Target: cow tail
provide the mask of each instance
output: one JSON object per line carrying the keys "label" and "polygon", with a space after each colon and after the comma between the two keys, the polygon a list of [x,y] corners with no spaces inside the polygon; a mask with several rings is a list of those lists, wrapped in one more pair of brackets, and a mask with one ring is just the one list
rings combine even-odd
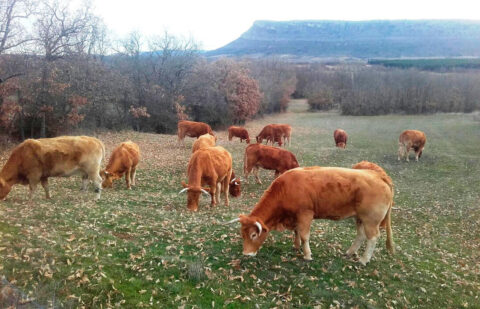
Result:
{"label": "cow tail", "polygon": [[393,240],[393,236],[391,224],[391,213],[393,201],[392,201],[386,215],[384,219],[387,237],[386,242],[386,247],[390,254],[394,254],[395,252],[395,250]]}

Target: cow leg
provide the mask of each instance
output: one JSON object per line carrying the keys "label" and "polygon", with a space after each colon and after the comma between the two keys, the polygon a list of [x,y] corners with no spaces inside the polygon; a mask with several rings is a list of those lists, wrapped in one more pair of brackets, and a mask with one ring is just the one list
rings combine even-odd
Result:
{"label": "cow leg", "polygon": [[311,222],[313,218],[310,216],[304,216],[302,217],[297,219],[298,221],[297,231],[299,234],[302,243],[304,258],[306,260],[312,260],[310,247],[309,244],[310,228]]}
{"label": "cow leg", "polygon": [[211,207],[214,207],[216,203],[216,184],[210,186],[211,202]]}
{"label": "cow leg", "polygon": [[81,190],[85,192],[87,191],[88,182],[89,182],[88,174],[84,174],[86,175],[82,175],[82,185]]}
{"label": "cow leg", "polygon": [[294,231],[294,248],[298,250],[300,249],[301,242],[300,241],[300,237],[298,232],[296,228]]}
{"label": "cow leg", "polygon": [[134,186],[136,185],[135,179],[136,175],[136,167],[132,167],[131,176],[131,185]]}
{"label": "cow leg", "polygon": [[409,163],[409,156],[410,150],[411,150],[409,146],[406,146],[405,153],[407,163],[408,161]]}
{"label": "cow leg", "polygon": [[367,240],[367,243],[366,248],[364,254],[359,260],[359,261],[362,265],[366,265],[370,260],[373,254],[379,234],[380,234],[379,227],[377,224],[368,224],[364,223],[364,229]]}
{"label": "cow leg", "polygon": [[217,190],[216,191],[215,200],[216,204],[220,204],[220,198],[222,186],[221,182],[217,182],[216,186]]}
{"label": "cow leg", "polygon": [[259,168],[256,165],[253,169],[253,172],[255,177],[258,184],[262,184],[262,183],[258,175]]}
{"label": "cow leg", "polygon": [[125,177],[127,189],[131,189],[131,167],[129,167],[126,172],[125,175]]}
{"label": "cow leg", "polygon": [[48,178],[42,178],[41,180],[41,184],[44,189],[46,195],[46,199],[50,199],[51,197],[49,191],[48,182]]}
{"label": "cow leg", "polygon": [[223,181],[224,196],[225,200],[225,205],[228,206],[229,206],[229,186],[230,184],[231,172],[229,176],[228,174]]}
{"label": "cow leg", "polygon": [[356,224],[357,234],[355,239],[350,248],[347,250],[346,255],[349,256],[355,255],[360,247],[363,243],[366,238],[365,233],[364,227],[362,223],[359,219],[356,219]]}
{"label": "cow leg", "polygon": [[32,202],[33,200],[33,196],[35,191],[38,184],[39,183],[31,180],[29,180],[29,201]]}
{"label": "cow leg", "polygon": [[405,146],[401,143],[399,143],[398,154],[398,161],[399,161],[403,158],[405,149]]}
{"label": "cow leg", "polygon": [[99,174],[99,168],[97,169],[95,169],[88,174],[88,178],[87,181],[90,180],[94,183],[96,196],[95,195],[95,200],[96,200],[100,199],[101,193],[101,188],[102,179]]}

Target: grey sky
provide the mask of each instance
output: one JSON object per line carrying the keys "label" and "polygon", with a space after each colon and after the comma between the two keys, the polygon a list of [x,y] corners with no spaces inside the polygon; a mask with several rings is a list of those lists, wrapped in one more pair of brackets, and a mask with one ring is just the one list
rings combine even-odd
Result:
{"label": "grey sky", "polygon": [[193,38],[200,43],[203,49],[214,49],[222,46],[235,39],[249,28],[255,20],[290,20],[313,19],[348,20],[393,19],[480,19],[480,1],[464,0],[447,1],[439,0],[399,0],[395,1],[383,0],[288,0],[240,0],[234,1],[222,0],[207,0],[203,1],[183,0],[160,0],[156,1],[140,0],[92,0],[96,14],[102,16],[108,27],[118,36],[122,36],[134,30],[148,36],[163,33],[165,29],[172,34]]}

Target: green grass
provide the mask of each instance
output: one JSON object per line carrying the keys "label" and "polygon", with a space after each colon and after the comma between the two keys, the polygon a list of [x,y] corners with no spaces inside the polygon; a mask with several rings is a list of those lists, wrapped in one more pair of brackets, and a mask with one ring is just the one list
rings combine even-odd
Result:
{"label": "green grass", "polygon": [[[222,204],[210,210],[208,198],[202,197],[198,214],[186,210],[186,195],[177,195],[185,176],[192,140],[186,140],[186,146],[177,146],[175,136],[129,132],[101,134],[110,152],[115,144],[126,139],[137,141],[143,153],[143,160],[137,175],[137,186],[131,191],[125,190],[123,181],[116,183],[113,190],[104,190],[100,202],[93,203],[93,191],[86,196],[79,193],[79,178],[51,179],[52,200],[45,200],[41,188],[37,191],[34,206],[27,203],[27,187],[17,186],[0,206],[0,274],[42,304],[60,307],[175,307],[179,306],[209,308],[213,306],[231,308],[278,307],[415,308],[480,308],[480,204],[480,124],[470,115],[457,115],[349,117],[331,113],[307,113],[305,102],[293,102],[289,113],[264,118],[246,124],[252,136],[268,123],[289,123],[293,127],[291,151],[295,153],[301,166],[315,165],[348,167],[361,160],[373,161],[384,167],[395,183],[395,208],[393,215],[393,234],[397,252],[393,257],[386,252],[384,232],[371,262],[365,267],[342,256],[355,237],[354,221],[313,221],[311,233],[312,262],[304,262],[300,253],[292,250],[292,232],[272,232],[256,257],[243,257],[238,225],[225,226],[217,224],[250,211],[273,179],[273,172],[260,170],[263,185],[256,185],[251,176],[250,183],[243,186],[242,198],[232,200],[229,209]],[[419,162],[398,162],[396,154],[398,136],[403,129],[419,129],[427,133],[426,149]],[[236,174],[242,174],[244,144],[227,141],[225,132],[220,132],[219,144],[232,152]],[[333,130],[341,127],[349,133],[347,150],[334,148]]]}
{"label": "green grass", "polygon": [[433,59],[372,59],[368,61],[369,64],[378,65],[382,65],[388,67],[395,67],[404,69],[409,68],[416,68],[424,70],[448,70],[460,68],[463,69],[476,69],[480,68],[480,58],[438,58]]}

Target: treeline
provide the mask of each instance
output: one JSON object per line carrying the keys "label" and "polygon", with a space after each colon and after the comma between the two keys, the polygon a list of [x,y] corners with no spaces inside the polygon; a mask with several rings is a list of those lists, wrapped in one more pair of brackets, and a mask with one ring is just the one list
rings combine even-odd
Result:
{"label": "treeline", "polygon": [[423,70],[438,71],[452,71],[458,69],[480,69],[480,58],[433,58],[431,59],[372,59],[368,60],[368,64],[375,65],[382,65],[386,67],[392,67],[406,69],[411,68],[415,68]]}
{"label": "treeline", "polygon": [[88,5],[76,11],[70,10],[68,4],[47,0],[7,0],[0,8],[0,126],[5,133],[22,138],[52,136],[66,133],[79,128],[93,130],[98,128],[115,129],[131,128],[138,130],[165,133],[175,132],[178,119],[188,119],[207,122],[215,128],[224,127],[231,124],[240,124],[260,114],[285,111],[296,84],[294,68],[273,59],[254,61],[239,61],[227,59],[208,61],[199,54],[197,45],[193,40],[176,37],[168,34],[147,38],[133,31],[128,37],[115,40],[111,38],[101,20],[92,13]]}
{"label": "treeline", "polygon": [[477,71],[468,70],[446,73],[437,73],[412,69],[406,70],[389,68],[373,67],[362,65],[342,65],[336,66],[310,65],[312,66],[297,68],[297,75],[298,81],[296,95],[306,97],[312,110],[338,108],[342,114],[351,115],[376,115],[394,113],[416,114],[442,112],[470,112],[480,109],[480,75]]}

